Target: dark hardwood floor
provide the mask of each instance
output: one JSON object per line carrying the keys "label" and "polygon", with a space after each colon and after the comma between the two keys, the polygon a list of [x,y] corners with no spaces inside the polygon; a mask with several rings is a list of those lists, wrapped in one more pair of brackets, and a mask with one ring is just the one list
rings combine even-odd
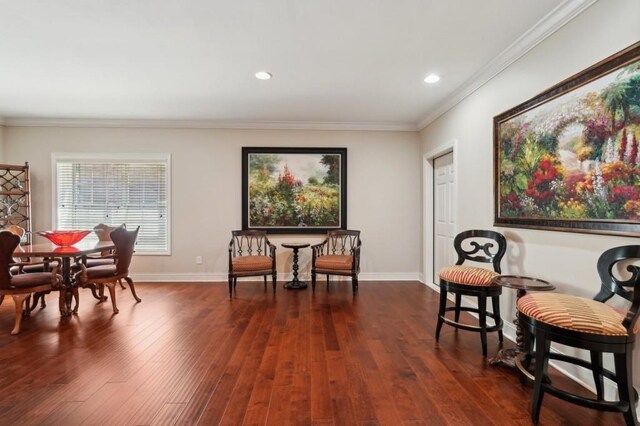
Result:
{"label": "dark hardwood floor", "polygon": [[[10,298],[0,306],[0,424],[125,424],[140,425],[163,424],[318,424],[529,425],[530,385],[521,385],[516,374],[508,368],[489,366],[481,356],[479,335],[444,326],[439,345],[433,340],[438,294],[416,282],[361,282],[358,296],[353,296],[348,282],[334,282],[329,292],[323,283],[316,292],[284,290],[280,283],[275,296],[256,282],[239,282],[236,296],[230,301],[225,283],[136,284],[142,303],[136,305],[128,290],[118,290],[119,315],[112,315],[110,302],[98,305],[87,290],[82,292],[79,316],[59,318],[54,294],[48,297],[49,306],[24,321],[22,334],[10,337],[14,307]],[[622,425],[622,415],[589,410],[546,396],[540,424]],[[489,354],[498,351],[496,334],[489,338]],[[567,379],[554,375],[556,382],[578,389]]]}

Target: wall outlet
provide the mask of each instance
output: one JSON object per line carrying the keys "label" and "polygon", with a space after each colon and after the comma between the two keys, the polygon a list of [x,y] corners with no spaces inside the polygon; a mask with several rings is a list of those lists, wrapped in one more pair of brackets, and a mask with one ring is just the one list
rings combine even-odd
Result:
{"label": "wall outlet", "polygon": [[199,265],[203,263],[203,257],[201,256],[196,256],[196,265],[197,263]]}

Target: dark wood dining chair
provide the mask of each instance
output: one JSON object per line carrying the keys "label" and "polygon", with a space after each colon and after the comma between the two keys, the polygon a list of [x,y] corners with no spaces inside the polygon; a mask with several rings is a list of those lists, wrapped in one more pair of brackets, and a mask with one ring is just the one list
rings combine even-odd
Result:
{"label": "dark wood dining chair", "polygon": [[[438,342],[442,325],[446,324],[455,328],[480,333],[483,356],[487,357],[487,333],[498,331],[499,341],[503,342],[503,322],[500,316],[499,296],[502,292],[502,287],[493,283],[493,278],[501,273],[500,263],[506,251],[506,238],[498,232],[487,230],[468,230],[458,234],[454,240],[454,248],[458,256],[457,264],[442,268],[439,272],[440,297],[439,308],[435,337]],[[477,313],[479,317],[478,326],[461,323],[459,319],[461,311]],[[477,299],[477,307],[462,307],[462,296],[471,296]],[[494,271],[476,266],[463,265],[466,261],[492,264]],[[446,308],[448,292],[455,295],[455,306]],[[493,312],[486,312],[487,297],[492,299]],[[494,326],[487,326],[487,317],[493,318]],[[447,318],[445,313],[454,311],[454,319]]]}
{"label": "dark wood dining chair", "polygon": [[[597,262],[597,269],[601,284],[600,292],[592,299],[557,293],[531,293],[518,300],[519,322],[523,328],[525,349],[524,366],[529,369],[531,360],[535,358],[535,368],[531,415],[533,424],[538,424],[543,398],[546,393],[571,403],[600,410],[622,412],[627,425],[637,425],[636,408],[637,394],[633,386],[633,350],[637,328],[636,324],[640,310],[640,244],[610,248],[602,254]],[[592,371],[596,392],[596,399],[570,393],[555,386],[546,379],[549,359],[555,359],[584,368]],[[581,358],[558,353],[550,353],[551,342],[590,351],[590,362]],[[604,400],[604,376],[618,384],[618,401]],[[630,302],[629,310],[625,312],[604,304],[615,296]],[[613,353],[615,372],[603,368],[603,353]],[[625,266],[627,278],[622,280]]]}
{"label": "dark wood dining chair", "polygon": [[311,246],[312,252],[312,266],[311,270],[312,280],[312,290],[315,291],[316,283],[316,275],[321,274],[326,275],[327,286],[329,286],[330,275],[347,276],[351,277],[353,294],[358,291],[358,275],[360,271],[360,258],[361,242],[359,230],[332,230],[327,233],[327,236],[323,242]]}
{"label": "dark wood dining chair", "polygon": [[268,275],[272,277],[273,292],[275,293],[277,281],[276,258],[276,246],[269,241],[265,231],[251,230],[234,230],[228,246],[228,278],[229,294],[232,298],[232,293],[236,286],[238,278],[256,276],[263,276],[265,289],[266,288]]}
{"label": "dark wood dining chair", "polygon": [[[132,258],[139,229],[139,227],[133,231],[129,231],[123,228],[118,228],[110,233],[111,239],[116,247],[113,255],[115,259],[115,264],[102,265],[88,268],[81,262],[77,264],[80,270],[75,275],[76,284],[84,288],[94,285],[98,287],[101,301],[104,301],[103,295],[105,285],[108,289],[110,294],[114,314],[118,313],[116,298],[116,291],[115,287],[119,280],[123,279],[127,282],[135,300],[139,303],[142,300],[137,296],[133,280],[129,277],[129,269]],[[74,311],[77,311],[77,303]]]}
{"label": "dark wood dining chair", "polygon": [[11,270],[16,267],[20,268],[28,266],[38,266],[38,263],[28,262],[14,262],[13,256],[16,249],[20,243],[20,237],[8,231],[0,231],[0,305],[6,295],[10,295],[14,299],[16,316],[13,330],[11,332],[12,335],[19,334],[23,315],[28,317],[30,312],[29,302],[32,293],[55,290],[59,288],[62,278],[58,273],[59,265],[53,267],[51,272],[37,272],[12,274]]}

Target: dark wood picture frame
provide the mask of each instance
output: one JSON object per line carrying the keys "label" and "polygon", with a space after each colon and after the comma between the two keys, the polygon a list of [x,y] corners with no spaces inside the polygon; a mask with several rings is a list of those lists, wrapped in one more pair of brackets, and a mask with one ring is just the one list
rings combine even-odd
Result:
{"label": "dark wood picture frame", "polygon": [[[282,147],[242,147],[242,229],[256,229],[278,234],[323,234],[330,230],[347,229],[347,149],[331,147],[298,148]],[[252,176],[254,180],[261,179],[260,185],[261,194],[251,199],[251,193],[256,193],[257,189],[251,190]],[[304,168],[293,165],[304,160]],[[270,216],[272,211],[279,213]]]}
{"label": "dark wood picture frame", "polygon": [[[640,137],[640,105],[636,105],[640,91],[640,41],[556,85],[515,107],[493,118],[494,146],[494,225],[500,227],[513,227],[557,231],[631,236],[640,237],[640,178],[640,155],[638,145]],[[621,94],[622,103],[613,99],[613,85]],[[611,177],[614,171],[620,173],[615,178]]]}

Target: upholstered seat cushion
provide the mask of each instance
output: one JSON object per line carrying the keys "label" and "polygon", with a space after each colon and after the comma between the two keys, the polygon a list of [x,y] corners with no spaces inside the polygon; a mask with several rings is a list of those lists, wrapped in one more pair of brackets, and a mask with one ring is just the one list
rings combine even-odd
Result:
{"label": "upholstered seat cushion", "polygon": [[565,329],[587,333],[603,335],[628,335],[627,331],[622,324],[624,314],[605,304],[597,301],[572,295],[551,293],[532,293],[522,297],[517,304],[518,310],[523,314],[538,321]]}
{"label": "upholstered seat cushion", "polygon": [[272,258],[267,256],[258,255],[254,256],[241,256],[233,258],[232,263],[232,267],[234,272],[244,272],[259,271],[270,270],[272,267]]}
{"label": "upholstered seat cushion", "polygon": [[325,255],[317,258],[315,265],[317,269],[334,270],[348,270],[352,269],[353,261],[353,256],[349,255]]}
{"label": "upholstered seat cushion", "polygon": [[484,268],[461,265],[453,265],[442,268],[439,272],[440,279],[452,283],[474,286],[486,286],[497,285],[492,283],[493,278],[500,274]]}
{"label": "upholstered seat cushion", "polygon": [[100,278],[105,278],[110,277],[116,275],[117,270],[114,264],[105,265],[88,268],[86,269],[87,275],[88,280]]}
{"label": "upholstered seat cushion", "polygon": [[86,263],[86,267],[89,268],[98,267],[96,266],[114,265],[115,263],[113,258],[87,258]]}
{"label": "upholstered seat cushion", "polygon": [[[28,273],[16,275],[11,278],[11,286],[15,288],[23,288],[36,287],[49,284],[52,284],[52,274],[48,272],[37,272],[33,273]],[[62,280],[62,276],[58,275],[57,276],[58,283],[55,283],[55,287]]]}

